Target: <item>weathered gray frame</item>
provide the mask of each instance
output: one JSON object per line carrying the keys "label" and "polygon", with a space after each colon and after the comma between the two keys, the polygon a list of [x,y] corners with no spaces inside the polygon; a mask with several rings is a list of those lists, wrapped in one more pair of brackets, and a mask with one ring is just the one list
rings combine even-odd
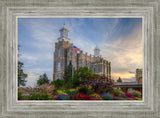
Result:
{"label": "weathered gray frame", "polygon": [[[159,41],[160,35],[157,33],[160,33],[160,26],[159,21],[160,15],[158,11],[160,12],[160,0],[113,0],[70,0],[30,0],[0,0],[1,15],[0,46],[0,118],[18,118],[25,117],[23,118],[52,117],[68,117],[66,118],[75,117],[96,117],[129,118],[127,117],[133,118],[137,117],[142,118],[156,118],[160,117],[160,101],[158,97],[160,93],[160,72],[159,74],[160,66],[160,48],[158,47],[160,43]],[[144,66],[143,68],[144,72],[143,77],[144,77],[143,84],[143,93],[144,98],[143,101],[29,101],[17,101],[16,75],[17,71],[17,30],[16,19],[21,16],[26,17],[30,16],[32,17],[37,16],[68,17],[66,16],[73,17],[79,17],[86,16],[90,17],[125,16],[127,17],[132,16],[138,17],[137,16],[143,17],[143,47],[144,51],[143,55],[144,57],[143,61]]]}

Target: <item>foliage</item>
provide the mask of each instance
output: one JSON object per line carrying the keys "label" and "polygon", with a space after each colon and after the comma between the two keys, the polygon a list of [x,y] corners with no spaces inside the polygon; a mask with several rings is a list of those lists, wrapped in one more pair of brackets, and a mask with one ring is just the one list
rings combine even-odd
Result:
{"label": "foliage", "polygon": [[44,84],[45,85],[38,86],[34,88],[30,88],[26,87],[26,88],[19,87],[18,90],[18,98],[19,100],[23,99],[30,100],[51,100],[55,99],[53,96],[53,92],[55,89],[56,88],[52,85]]}
{"label": "foliage", "polygon": [[101,98],[99,94],[95,93],[94,93],[90,95],[90,97],[95,98]]}
{"label": "foliage", "polygon": [[120,96],[122,93],[122,91],[118,89],[114,89],[113,94],[116,96]]}
{"label": "foliage", "polygon": [[129,92],[131,94],[135,97],[141,97],[141,93],[139,91],[133,90]]}
{"label": "foliage", "polygon": [[29,96],[29,100],[48,100],[49,97],[48,97],[47,93],[42,93],[44,94],[40,93],[33,93]]}
{"label": "foliage", "polygon": [[65,83],[69,83],[72,77],[72,71],[73,67],[71,61],[70,62],[66,69],[65,69],[63,78],[65,82]]}
{"label": "foliage", "polygon": [[87,94],[87,95],[91,95],[94,91],[92,89],[88,89]]}
{"label": "foliage", "polygon": [[57,96],[57,99],[60,100],[70,100],[70,96],[65,94],[61,94]]}
{"label": "foliage", "polygon": [[57,89],[52,85],[44,84],[38,87],[40,89],[42,93],[46,92],[48,96],[52,96],[53,95],[53,91]]}
{"label": "foliage", "polygon": [[27,96],[23,96],[21,92],[18,92],[18,100],[27,100],[29,98]]}
{"label": "foliage", "polygon": [[79,91],[79,93],[82,93],[87,94],[88,91],[88,87],[86,86],[80,86]]}
{"label": "foliage", "polygon": [[88,67],[80,67],[80,68],[74,71],[74,74],[72,79],[72,83],[73,87],[75,87],[79,86],[80,82],[80,81],[84,81],[86,77],[87,78],[93,76],[93,74],[92,70],[88,69]]}
{"label": "foliage", "polygon": [[139,97],[135,97],[135,100],[141,100],[143,99]]}
{"label": "foliage", "polygon": [[89,77],[85,79],[85,80],[80,83],[83,85],[88,85],[92,86],[92,87],[96,93],[97,92],[101,93],[108,92],[112,92],[114,88],[114,84],[112,80],[113,79],[110,79],[104,76],[100,76],[94,75],[91,77]]}
{"label": "foliage", "polygon": [[58,89],[54,92],[58,95],[63,94],[67,95],[67,92],[66,94],[65,90],[62,89]]}
{"label": "foliage", "polygon": [[104,100],[113,100],[113,95],[109,94],[105,94],[107,93],[103,94],[102,93],[101,98]]}
{"label": "foliage", "polygon": [[65,81],[62,79],[58,79],[56,80],[51,82],[52,86],[53,84],[57,89],[61,88],[63,88],[61,87],[65,85]]}
{"label": "foliage", "polygon": [[80,82],[79,78],[77,78],[73,77],[72,79],[71,77],[71,83],[73,84],[71,84],[74,89],[76,87],[79,86]]}
{"label": "foliage", "polygon": [[79,89],[70,89],[66,90],[66,93],[69,95],[75,95],[79,93],[78,90]]}
{"label": "foliage", "polygon": [[84,81],[86,77],[87,78],[93,76],[93,74],[92,70],[88,69],[88,67],[81,67],[75,71],[74,72],[74,78],[78,78],[80,81]]}
{"label": "foliage", "polygon": [[44,79],[40,77],[38,81],[37,80],[37,85],[40,85],[38,86],[45,84],[43,80]]}
{"label": "foliage", "polygon": [[22,62],[18,61],[18,86],[21,86],[19,85],[24,86],[26,85],[24,84],[28,81],[25,80],[27,76],[27,74],[23,72],[23,66],[24,64]]}
{"label": "foliage", "polygon": [[44,84],[46,84],[44,83],[49,84],[49,80],[46,73],[44,73],[44,74],[39,76],[39,81],[38,79],[37,83],[39,86]]}
{"label": "foliage", "polygon": [[113,99],[118,100],[125,100],[125,98],[121,97],[116,97]]}

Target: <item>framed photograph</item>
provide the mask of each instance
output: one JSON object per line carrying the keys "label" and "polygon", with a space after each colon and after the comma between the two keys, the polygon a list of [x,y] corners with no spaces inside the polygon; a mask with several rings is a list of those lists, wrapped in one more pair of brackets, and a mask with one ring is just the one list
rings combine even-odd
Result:
{"label": "framed photograph", "polygon": [[142,42],[142,37],[143,17],[133,17],[125,18],[127,17],[103,18],[99,17],[87,18],[83,17],[79,18],[49,18],[41,17],[27,18],[17,17],[18,33],[18,44],[19,48],[18,55],[18,100],[142,100],[143,97],[142,92],[142,59],[143,55],[142,51],[143,47]]}
{"label": "framed photograph", "polygon": [[0,117],[28,117],[32,118],[37,117],[86,117],[116,117],[120,118],[128,117],[143,118],[141,117],[156,118],[160,116],[159,107],[160,103],[158,98],[159,94],[159,61],[160,57],[159,52],[159,8],[159,1],[155,0],[149,1],[128,1],[120,0],[112,2],[108,0],[96,1],[89,0],[75,1],[37,1],[14,0],[12,1],[1,1],[1,37],[0,44],[2,48],[0,49],[1,55],[0,60],[1,68],[0,74],[1,79],[0,96]]}

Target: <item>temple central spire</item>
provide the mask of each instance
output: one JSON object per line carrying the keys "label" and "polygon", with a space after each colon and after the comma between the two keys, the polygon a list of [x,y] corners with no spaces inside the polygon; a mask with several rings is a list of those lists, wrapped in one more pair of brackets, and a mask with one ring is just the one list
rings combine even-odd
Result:
{"label": "temple central spire", "polygon": [[65,41],[70,41],[70,39],[68,37],[68,33],[69,31],[66,26],[64,22],[64,24],[63,27],[59,30],[60,34],[60,37],[57,39],[60,41],[62,41],[63,38]]}
{"label": "temple central spire", "polygon": [[96,44],[96,46],[94,50],[94,54],[96,57],[100,56],[100,50]]}

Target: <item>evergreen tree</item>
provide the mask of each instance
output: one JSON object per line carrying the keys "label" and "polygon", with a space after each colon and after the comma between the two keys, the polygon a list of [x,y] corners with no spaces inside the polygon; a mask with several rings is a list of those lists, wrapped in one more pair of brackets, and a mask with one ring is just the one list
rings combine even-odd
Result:
{"label": "evergreen tree", "polygon": [[65,70],[63,78],[64,78],[65,83],[68,83],[72,77],[72,71],[73,67],[71,61],[70,62],[66,69]]}
{"label": "evergreen tree", "polygon": [[22,70],[24,64],[22,62],[18,61],[18,86],[23,85],[21,86],[25,86],[25,83],[28,82],[24,79],[27,77],[27,74],[23,72],[23,68]]}
{"label": "evergreen tree", "polygon": [[46,83],[47,84],[49,84],[49,80],[46,73],[42,74],[44,75],[40,75],[38,80],[37,83],[39,86]]}

